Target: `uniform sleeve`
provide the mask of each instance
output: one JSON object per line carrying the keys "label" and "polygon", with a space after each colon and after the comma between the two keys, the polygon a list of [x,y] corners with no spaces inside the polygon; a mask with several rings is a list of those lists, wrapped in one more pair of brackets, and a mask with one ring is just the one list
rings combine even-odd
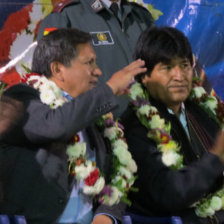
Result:
{"label": "uniform sleeve", "polygon": [[140,134],[144,132],[137,128],[133,128],[133,131],[128,132],[126,136],[129,148],[138,166],[138,173],[137,186],[140,190],[135,196],[139,202],[143,201],[150,207],[152,207],[152,203],[159,211],[174,212],[187,208],[204,196],[222,186],[223,174],[224,166],[217,156],[209,153],[205,154],[201,159],[179,170],[172,170],[164,165],[161,160],[161,153],[156,148],[155,144],[146,137]]}
{"label": "uniform sleeve", "polygon": [[38,30],[37,40],[39,40],[44,36],[44,32],[47,32],[48,29],[55,28],[69,28],[70,26],[70,25],[69,21],[66,16],[60,13],[54,12],[53,12],[43,19]]}
{"label": "uniform sleeve", "polygon": [[[105,84],[101,85],[77,97],[66,103],[62,106],[55,109],[51,109],[48,105],[44,104],[40,101],[39,97],[34,97],[25,89],[30,87],[21,86],[13,87],[6,92],[7,96],[14,98],[23,102],[26,106],[26,112],[23,117],[21,124],[20,122],[21,127],[16,132],[23,132],[25,136],[26,140],[34,144],[52,143],[52,141],[65,141],[71,138],[76,133],[89,125],[96,119],[102,115],[113,110],[116,106],[115,98],[113,94],[111,89]],[[17,88],[24,89],[22,92],[15,89]]]}

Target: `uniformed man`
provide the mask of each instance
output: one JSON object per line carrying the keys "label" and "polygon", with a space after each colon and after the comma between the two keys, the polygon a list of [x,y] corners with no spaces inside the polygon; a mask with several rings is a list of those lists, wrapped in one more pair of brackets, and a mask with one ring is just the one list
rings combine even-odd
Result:
{"label": "uniformed man", "polygon": [[[103,75],[100,79],[101,82],[106,82],[111,76],[115,72],[119,70],[128,64],[133,60],[133,54],[136,42],[141,32],[154,24],[151,14],[144,8],[135,3],[131,3],[124,0],[66,0],[59,3],[54,9],[52,13],[43,20],[40,26],[38,34],[38,39],[40,39],[43,35],[48,33],[52,29],[66,27],[78,28],[90,33],[92,37],[92,44],[97,56],[97,62],[103,73]],[[127,98],[124,96],[118,98],[120,106],[119,109],[114,113],[119,116],[124,110],[128,102]],[[113,12],[114,8],[109,8],[113,5],[117,3],[117,12]]]}

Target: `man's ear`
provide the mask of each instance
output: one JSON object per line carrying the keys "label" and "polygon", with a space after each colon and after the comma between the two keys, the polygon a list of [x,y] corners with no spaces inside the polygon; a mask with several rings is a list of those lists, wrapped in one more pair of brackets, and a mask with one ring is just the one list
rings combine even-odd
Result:
{"label": "man's ear", "polygon": [[51,62],[50,67],[52,75],[52,78],[55,80],[64,82],[62,81],[64,81],[63,72],[63,65],[59,62],[54,61],[56,62]]}

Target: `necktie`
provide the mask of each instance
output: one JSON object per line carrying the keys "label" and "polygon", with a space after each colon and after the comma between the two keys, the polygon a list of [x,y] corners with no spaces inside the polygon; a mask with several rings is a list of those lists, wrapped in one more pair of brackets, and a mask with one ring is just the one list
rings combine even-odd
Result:
{"label": "necktie", "polygon": [[113,13],[116,18],[118,18],[118,15],[119,7],[117,3],[113,2],[110,7],[110,9]]}

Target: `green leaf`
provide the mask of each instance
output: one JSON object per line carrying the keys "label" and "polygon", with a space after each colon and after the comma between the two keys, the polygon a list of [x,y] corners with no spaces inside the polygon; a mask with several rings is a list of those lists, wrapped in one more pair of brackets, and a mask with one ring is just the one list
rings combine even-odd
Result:
{"label": "green leaf", "polygon": [[26,66],[25,67],[24,63],[21,63],[21,65],[27,73],[32,73],[32,70]]}
{"label": "green leaf", "polygon": [[7,85],[7,84],[2,81],[0,81],[0,97],[1,97]]}

